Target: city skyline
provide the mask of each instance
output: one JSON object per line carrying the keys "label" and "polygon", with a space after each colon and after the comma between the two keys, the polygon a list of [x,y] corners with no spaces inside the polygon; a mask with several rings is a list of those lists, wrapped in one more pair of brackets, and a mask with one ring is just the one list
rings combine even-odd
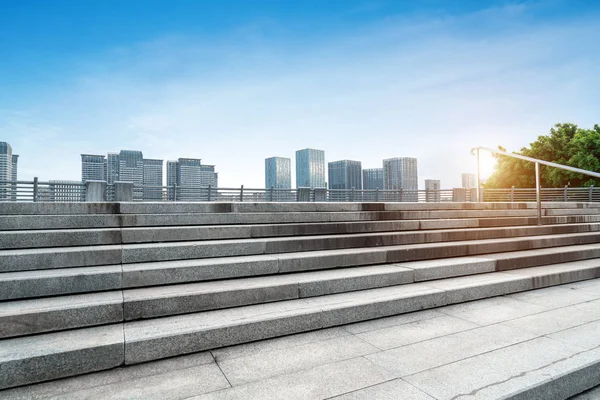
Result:
{"label": "city skyline", "polygon": [[[219,165],[221,186],[264,186],[264,159],[274,155],[292,158],[296,148],[324,148],[328,161],[345,159],[360,160],[365,168],[379,167],[383,159],[403,155],[419,158],[421,178],[440,178],[446,187],[460,187],[460,173],[476,170],[470,148],[479,145],[519,150],[559,122],[572,122],[587,128],[598,122],[596,104],[600,103],[600,76],[596,72],[600,54],[594,51],[599,30],[600,3],[580,0],[544,0],[511,2],[433,1],[422,2],[374,1],[233,2],[226,10],[214,2],[149,2],[146,7],[134,7],[133,2],[121,2],[113,8],[98,1],[72,8],[72,1],[22,2],[7,0],[1,4],[0,21],[3,36],[12,38],[0,44],[0,53],[11,55],[0,76],[0,140],[8,141],[19,154],[19,175],[24,178],[79,180],[79,154],[114,148],[139,149],[147,158],[173,160],[183,155],[204,159],[206,163]],[[126,15],[139,15],[137,24],[126,23]],[[73,24],[61,23],[66,15]]]}

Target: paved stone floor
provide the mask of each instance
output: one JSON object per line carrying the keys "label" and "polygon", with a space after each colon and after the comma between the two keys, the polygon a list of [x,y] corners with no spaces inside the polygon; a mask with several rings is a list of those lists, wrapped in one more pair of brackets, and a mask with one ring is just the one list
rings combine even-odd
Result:
{"label": "paved stone floor", "polygon": [[[534,386],[574,369],[600,361],[600,278],[561,286],[493,298],[252,343],[71,378],[0,392],[1,399],[33,399],[37,398],[80,399],[394,399],[414,400],[496,399],[513,393],[521,388]],[[599,392],[591,391],[581,399],[598,398]]]}

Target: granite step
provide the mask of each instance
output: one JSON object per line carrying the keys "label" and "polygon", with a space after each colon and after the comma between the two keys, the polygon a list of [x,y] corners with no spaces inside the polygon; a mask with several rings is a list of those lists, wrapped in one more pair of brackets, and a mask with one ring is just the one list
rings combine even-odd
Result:
{"label": "granite step", "polygon": [[[134,244],[23,249],[0,250],[0,272],[8,272],[47,269],[166,261],[267,254],[280,256],[286,253],[304,252],[359,248],[363,249],[427,243],[450,243],[459,241],[500,239],[508,237],[524,237],[524,242],[528,242],[526,238],[535,235],[541,237],[555,237],[559,234],[571,235],[573,241],[563,245],[600,242],[600,224],[571,224],[540,226],[505,227],[388,232],[297,237],[237,239]],[[511,250],[528,249],[527,246]],[[502,249],[498,251],[512,251]]]}
{"label": "granite step", "polygon": [[324,328],[452,304],[598,277],[600,268],[579,263],[568,263],[518,270],[452,278],[361,291],[247,306],[103,326],[0,340],[0,389],[112,368],[124,364],[134,364],[236,344]]}
{"label": "granite step", "polygon": [[[71,295],[33,299],[24,294],[25,300],[8,301],[0,303],[0,338],[25,335],[128,320],[144,319],[301,298],[311,297],[462,276],[581,260],[578,265],[589,267],[600,266],[600,245],[586,245],[485,255],[478,257],[463,257],[410,262],[256,277],[171,285],[113,291],[109,292]],[[41,285],[34,280],[32,294]],[[106,283],[102,280],[99,290],[106,290]],[[66,279],[63,291],[71,287]],[[116,279],[114,289],[121,289]]]}

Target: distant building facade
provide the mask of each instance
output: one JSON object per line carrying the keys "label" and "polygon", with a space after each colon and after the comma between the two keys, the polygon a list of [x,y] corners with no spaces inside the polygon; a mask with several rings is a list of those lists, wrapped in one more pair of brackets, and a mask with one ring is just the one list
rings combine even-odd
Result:
{"label": "distant building facade", "polygon": [[476,176],[475,174],[469,173],[463,173],[462,176],[462,187],[468,189],[475,188],[477,187]]}
{"label": "distant building facade", "polygon": [[169,199],[173,200],[175,196],[177,200],[197,201],[206,200],[207,191],[184,190],[187,188],[205,188],[209,187],[214,188],[218,187],[218,173],[215,173],[215,165],[205,165],[201,163],[201,159],[179,158],[177,161],[173,160],[167,161],[167,186],[178,186],[177,191],[169,190]]}
{"label": "distant building facade", "polygon": [[328,163],[328,183],[329,189],[342,189],[346,190],[353,189],[362,189],[362,166],[360,161],[346,160],[341,160]]}
{"label": "distant building facade", "polygon": [[143,187],[143,198],[146,200],[155,200],[159,201],[162,200],[163,171],[163,160],[155,159],[143,159],[143,186],[159,186],[155,188],[147,187]]}
{"label": "distant building facade", "polygon": [[[0,181],[17,181],[18,155],[13,154],[11,145],[6,142],[0,142]],[[10,197],[12,200],[16,200],[16,183],[11,184],[6,184],[0,185],[0,199],[6,199]]]}
{"label": "distant building facade", "polygon": [[427,179],[425,180],[426,200],[428,202],[441,202],[441,195],[440,191],[441,189],[441,185],[440,180]]}
{"label": "distant building facade", "polygon": [[375,189],[383,190],[384,185],[383,184],[383,168],[371,168],[362,170],[363,182],[363,189],[366,190],[377,190]]}
{"label": "distant building facade", "polygon": [[107,167],[106,172],[106,179],[108,184],[112,184],[116,181],[119,181],[119,153],[108,153],[106,163]]}
{"label": "distant building facade", "polygon": [[296,151],[296,187],[299,188],[303,187],[316,188],[326,188],[325,175],[325,158],[324,151],[320,150],[307,148],[305,149]]}
{"label": "distant building facade", "polygon": [[105,173],[105,155],[81,154],[81,173],[82,179],[81,179],[84,183],[89,180],[106,180]]}
{"label": "distant building facade", "polygon": [[291,161],[289,158],[277,157],[273,157],[265,159],[265,188],[284,189],[291,189]]}
{"label": "distant building facade", "polygon": [[417,159],[410,157],[398,157],[383,160],[383,184],[385,190],[402,190],[402,201],[407,201],[416,202],[418,199],[418,182]]}
{"label": "distant building facade", "polygon": [[81,182],[75,181],[54,180],[50,180],[48,190],[49,201],[58,202],[78,202],[85,201],[85,197],[81,188]]}

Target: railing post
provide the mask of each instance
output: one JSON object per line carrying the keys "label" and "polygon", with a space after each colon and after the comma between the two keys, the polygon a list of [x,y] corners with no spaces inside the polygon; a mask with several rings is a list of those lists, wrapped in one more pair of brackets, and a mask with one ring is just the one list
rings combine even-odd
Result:
{"label": "railing post", "polygon": [[511,188],[510,199],[511,203],[514,202],[514,195],[515,189],[514,184]]}
{"label": "railing post", "polygon": [[240,192],[240,202],[243,202],[244,192],[244,185],[241,185]]}
{"label": "railing post", "polygon": [[402,202],[403,202],[403,190],[404,189],[400,188],[399,193],[399,201]]}
{"label": "railing post", "polygon": [[538,225],[542,225],[542,220],[541,199],[540,184],[539,167],[539,163],[535,163],[536,185],[536,191],[537,213],[537,223]]}
{"label": "railing post", "polygon": [[175,184],[174,183],[172,187],[173,191],[173,195],[172,197],[174,202],[177,201],[177,185]]}
{"label": "railing post", "polygon": [[209,183],[207,190],[207,201],[210,202],[212,197],[212,187]]}
{"label": "railing post", "polygon": [[566,202],[568,201],[568,185],[565,185],[563,193],[563,201]]}
{"label": "railing post", "polygon": [[273,202],[274,188],[273,184],[270,188],[270,194],[269,198],[271,202]]}
{"label": "railing post", "polygon": [[375,201],[378,202],[379,200],[379,187],[377,187],[376,190],[375,197]]}
{"label": "railing post", "polygon": [[37,202],[38,192],[38,177],[34,177],[33,184],[33,202]]}
{"label": "railing post", "polygon": [[351,189],[350,198],[350,202],[354,202],[355,190],[355,189],[353,186]]}
{"label": "railing post", "polygon": [[481,187],[480,178],[480,149],[477,149],[476,153],[477,165],[477,201],[480,202],[482,201],[480,195],[480,185]]}
{"label": "railing post", "polygon": [[592,184],[589,188],[589,192],[588,201],[591,202],[593,201],[593,191],[594,187]]}

